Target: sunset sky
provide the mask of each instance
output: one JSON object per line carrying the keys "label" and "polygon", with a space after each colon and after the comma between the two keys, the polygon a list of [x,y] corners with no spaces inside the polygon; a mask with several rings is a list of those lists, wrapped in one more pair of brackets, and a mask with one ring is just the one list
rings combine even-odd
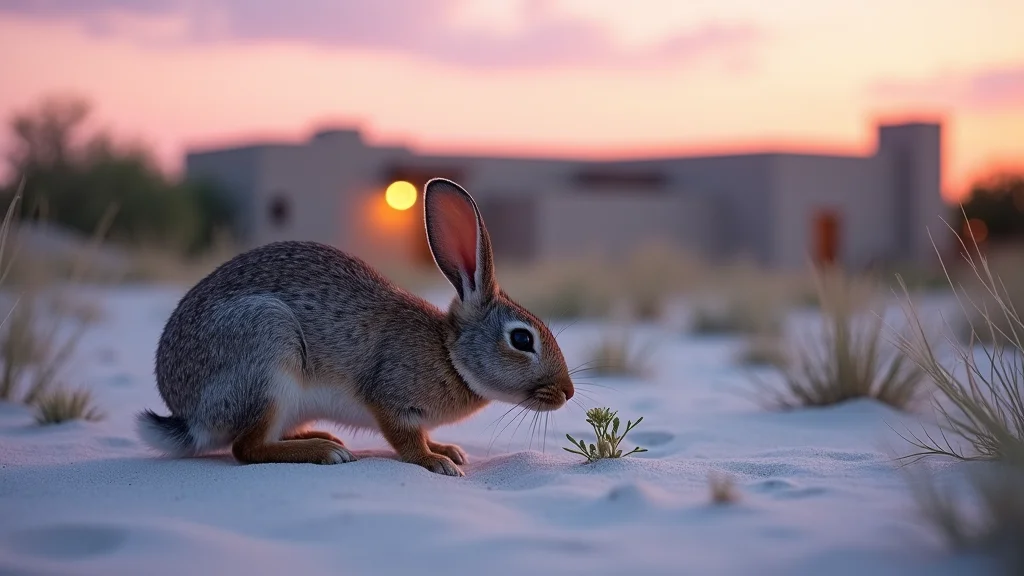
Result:
{"label": "sunset sky", "polygon": [[[408,144],[427,151],[546,153],[596,155],[685,152],[776,147],[866,152],[873,143],[875,118],[943,118],[946,124],[946,193],[952,198],[977,176],[998,167],[1024,164],[1024,0],[292,0],[0,0],[0,115],[5,119],[47,93],[72,92],[93,101],[97,122],[111,127],[120,137],[141,139],[152,146],[167,169],[179,169],[185,148],[261,137],[302,138],[323,122],[361,124],[372,141]],[[0,150],[11,144],[5,129]]]}

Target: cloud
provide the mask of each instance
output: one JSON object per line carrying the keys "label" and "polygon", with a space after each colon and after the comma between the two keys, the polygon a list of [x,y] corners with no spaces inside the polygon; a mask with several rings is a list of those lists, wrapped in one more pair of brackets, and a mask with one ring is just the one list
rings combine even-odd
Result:
{"label": "cloud", "polygon": [[76,22],[94,34],[113,35],[121,30],[110,22],[120,17],[182,20],[180,40],[191,42],[294,41],[320,46],[347,49],[364,49],[412,54],[449,64],[467,67],[499,67],[608,66],[647,67],[687,63],[703,57],[747,55],[763,37],[763,30],[748,24],[706,23],[644,47],[628,49],[617,44],[609,30],[595,21],[553,15],[547,0],[532,0],[522,3],[523,24],[515,33],[500,33],[457,26],[452,22],[463,0],[304,0],[295,3],[282,0],[0,0],[0,12],[25,17]]}
{"label": "cloud", "polygon": [[949,73],[918,81],[884,81],[871,86],[869,90],[870,95],[884,101],[908,104],[940,105],[975,110],[990,110],[1012,108],[1024,108],[1024,63],[1020,65],[982,70],[966,73]]}

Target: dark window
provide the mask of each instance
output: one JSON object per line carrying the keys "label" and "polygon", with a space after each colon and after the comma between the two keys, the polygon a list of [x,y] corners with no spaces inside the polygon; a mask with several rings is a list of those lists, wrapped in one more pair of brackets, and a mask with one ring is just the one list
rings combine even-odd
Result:
{"label": "dark window", "polygon": [[593,191],[622,190],[645,192],[661,192],[667,188],[668,179],[662,172],[600,168],[593,168],[580,171],[573,176],[573,180],[577,186]]}
{"label": "dark window", "polygon": [[287,225],[291,215],[291,207],[287,197],[281,192],[277,192],[271,199],[268,208],[268,217],[271,224],[276,227],[283,227]]}

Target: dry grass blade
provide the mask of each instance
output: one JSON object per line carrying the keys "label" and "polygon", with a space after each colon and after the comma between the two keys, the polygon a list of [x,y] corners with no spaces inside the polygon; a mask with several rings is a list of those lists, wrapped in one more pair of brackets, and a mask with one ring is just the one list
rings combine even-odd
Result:
{"label": "dry grass blade", "polygon": [[95,406],[93,396],[89,390],[75,390],[59,389],[41,396],[35,404],[36,410],[36,422],[41,425],[57,424],[75,420],[98,421],[104,417]]}
{"label": "dry grass blade", "polygon": [[792,361],[781,368],[782,384],[769,385],[755,377],[763,392],[768,406],[777,409],[831,406],[853,399],[871,398],[901,410],[910,409],[921,395],[926,381],[924,371],[897,352],[884,347],[882,318],[866,311],[860,315],[853,296],[851,283],[841,273],[825,274],[816,272],[818,292],[822,305],[823,333],[795,349]]}

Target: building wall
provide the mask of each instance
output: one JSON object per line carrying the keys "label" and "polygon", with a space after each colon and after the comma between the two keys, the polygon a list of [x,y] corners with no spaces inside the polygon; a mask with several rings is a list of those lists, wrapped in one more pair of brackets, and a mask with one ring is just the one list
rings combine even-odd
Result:
{"label": "building wall", "polygon": [[893,213],[886,205],[887,188],[880,163],[871,158],[810,156],[786,154],[773,157],[772,182],[775,189],[773,211],[765,217],[776,222],[776,233],[773,239],[774,265],[784,268],[795,269],[807,266],[814,254],[815,240],[815,217],[825,211],[833,211],[839,216],[839,262],[849,266],[862,266],[886,257],[892,246]]}
{"label": "building wall", "polygon": [[[406,149],[368,146],[356,130],[324,130],[306,143],[270,145],[188,155],[189,176],[214,176],[224,184],[240,208],[239,226],[249,247],[280,239],[306,239],[329,243],[372,261],[383,259],[411,261],[428,259],[422,220],[422,197],[410,211],[398,212],[384,205],[384,190],[395,178],[410,179],[420,191],[429,176],[453,177],[474,195],[488,224],[499,260],[573,259],[595,251],[610,256],[623,255],[647,243],[668,242],[717,262],[745,256],[765,265],[791,268],[804,267],[812,247],[814,214],[829,207],[841,215],[841,261],[856,266],[901,254],[918,261],[932,254],[924,223],[945,209],[940,196],[940,131],[930,124],[881,128],[878,153],[869,157],[832,157],[792,154],[758,154],[614,162],[417,155]],[[595,169],[608,174],[631,173],[654,175],[654,183],[595,185],[579,178],[581,171]],[[285,198],[287,218],[275,224],[272,207],[275,198]]]}
{"label": "building wall", "polygon": [[193,179],[210,179],[219,184],[233,208],[235,214],[234,233],[241,238],[249,237],[254,234],[253,225],[256,186],[261,174],[261,165],[258,159],[262,148],[256,147],[191,153],[186,155],[185,166],[187,177]]}
{"label": "building wall", "polygon": [[944,220],[949,221],[949,210],[941,197],[941,126],[934,124],[908,124],[895,126],[880,126],[878,134],[878,147],[876,156],[883,167],[890,196],[886,206],[895,213],[894,232],[895,259],[926,265],[936,265],[935,248],[929,235],[929,230],[941,250],[946,250],[950,240]]}
{"label": "building wall", "polygon": [[597,193],[577,191],[545,195],[538,204],[540,238],[539,253],[543,258],[557,261],[592,255],[613,259],[627,257],[637,250],[650,245],[666,245],[680,248],[689,247],[700,219],[698,212],[702,205],[684,194],[639,194],[624,190],[620,193],[604,191]]}
{"label": "building wall", "polygon": [[701,234],[704,255],[713,261],[724,261],[737,258],[748,258],[765,265],[771,265],[774,257],[771,245],[774,221],[764,215],[771,213],[773,205],[770,156],[765,155],[739,155],[733,156],[685,158],[669,162],[666,168],[672,176],[676,187],[702,199],[701,207],[698,211],[705,229]]}

